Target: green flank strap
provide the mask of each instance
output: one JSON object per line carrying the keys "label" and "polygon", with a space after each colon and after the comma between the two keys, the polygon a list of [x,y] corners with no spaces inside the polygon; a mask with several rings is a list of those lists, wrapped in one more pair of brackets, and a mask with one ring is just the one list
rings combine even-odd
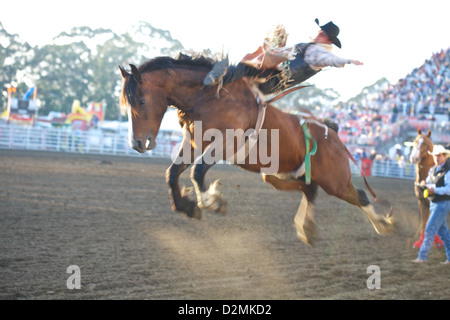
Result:
{"label": "green flank strap", "polygon": [[[317,144],[313,137],[312,137],[308,128],[305,121],[302,125],[303,130],[305,139],[306,152],[305,157],[305,178],[306,184],[310,184],[311,180],[311,161],[310,159],[311,155],[315,155],[315,154],[317,150]],[[310,141],[312,141],[313,145],[313,149],[309,152],[310,146]]]}

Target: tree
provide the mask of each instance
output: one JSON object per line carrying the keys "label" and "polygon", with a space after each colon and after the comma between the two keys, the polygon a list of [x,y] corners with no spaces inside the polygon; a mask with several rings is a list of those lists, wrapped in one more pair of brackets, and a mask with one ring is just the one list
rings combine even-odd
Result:
{"label": "tree", "polygon": [[24,90],[26,90],[26,85],[19,78],[21,70],[24,70],[28,63],[32,54],[31,46],[27,42],[22,42],[16,34],[10,34],[5,30],[0,21],[0,67],[1,71],[0,76],[0,86],[1,90],[0,99],[0,110],[6,109],[7,97],[6,87],[10,85],[12,82],[16,82],[19,89],[16,93],[19,94]]}
{"label": "tree", "polygon": [[39,89],[39,97],[41,104],[39,111],[40,114],[46,114],[53,110],[70,113],[71,108],[74,100],[77,99],[84,103],[88,102],[86,94],[92,81],[92,77],[89,71],[89,64],[91,52],[84,42],[76,42],[71,44],[61,45],[48,45],[34,49],[35,54],[31,63],[31,73],[40,75],[36,82]]}
{"label": "tree", "polygon": [[[183,48],[180,42],[172,39],[169,32],[154,28],[148,23],[140,22],[131,37],[130,32],[118,35],[108,29],[98,29],[94,30],[88,27],[75,27],[69,32],[62,32],[54,39],[55,44],[36,49],[30,72],[41,75],[37,81],[40,91],[39,97],[42,102],[39,114],[46,114],[53,109],[69,113],[74,99],[78,99],[83,106],[90,102],[102,102],[105,109],[105,120],[114,120],[118,118],[119,112],[119,95],[121,87],[121,77],[118,69],[118,65],[139,64],[151,57],[159,55],[163,52],[167,54],[173,54]],[[156,46],[155,39],[159,39]]]}

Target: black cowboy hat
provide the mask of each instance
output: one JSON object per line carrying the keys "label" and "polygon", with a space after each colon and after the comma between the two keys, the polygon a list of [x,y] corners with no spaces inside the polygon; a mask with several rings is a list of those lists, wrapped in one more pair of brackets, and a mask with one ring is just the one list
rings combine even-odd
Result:
{"label": "black cowboy hat", "polygon": [[337,37],[339,33],[339,28],[331,21],[326,24],[322,26],[319,25],[319,19],[318,21],[317,17],[315,20],[316,24],[320,26],[320,27],[325,34],[327,35],[330,40],[334,44],[338,47],[341,48],[341,43],[339,39]]}

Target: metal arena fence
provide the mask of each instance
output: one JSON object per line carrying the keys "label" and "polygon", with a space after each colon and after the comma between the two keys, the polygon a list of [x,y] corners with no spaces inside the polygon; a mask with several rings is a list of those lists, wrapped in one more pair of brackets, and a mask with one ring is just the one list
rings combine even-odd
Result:
{"label": "metal arena fence", "polygon": [[[0,149],[7,149],[30,150],[79,153],[135,156],[142,156],[129,147],[127,134],[122,132],[108,131],[104,131],[99,129],[86,131],[74,131],[69,128],[57,128],[53,127],[49,128],[1,124],[0,122]],[[172,132],[162,131],[157,140],[158,144],[154,150],[147,152],[144,156],[166,157],[170,157],[172,149],[174,148],[180,139],[179,135],[172,134]]]}
{"label": "metal arena fence", "polygon": [[[127,134],[123,132],[105,131],[99,129],[86,131],[74,131],[69,128],[50,128],[23,126],[12,124],[0,123],[0,149],[36,150],[43,151],[97,154],[131,156],[141,156],[170,158],[174,149],[181,140],[181,134],[169,131],[160,131],[157,140],[157,146],[154,150],[148,151],[143,155],[136,152],[129,147]],[[364,161],[364,163],[360,160],[356,166],[352,161],[349,162],[352,174],[357,175],[361,174],[362,167],[364,174],[372,176],[415,180],[415,166],[410,163],[406,163],[399,165],[397,161],[393,160],[377,161]]]}

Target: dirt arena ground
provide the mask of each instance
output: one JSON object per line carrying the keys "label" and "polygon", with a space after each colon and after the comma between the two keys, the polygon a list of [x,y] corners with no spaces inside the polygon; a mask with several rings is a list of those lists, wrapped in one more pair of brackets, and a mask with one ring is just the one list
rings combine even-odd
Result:
{"label": "dirt arena ground", "polygon": [[[300,194],[293,192],[280,192],[263,183],[259,175],[246,172],[238,168],[224,165],[214,167],[206,177],[211,181],[219,177],[228,205],[227,215],[223,216],[205,212],[202,220],[193,220],[172,212],[164,173],[170,162],[160,159],[0,150],[0,299],[221,299],[225,300],[252,299],[450,299],[450,267],[438,263],[445,260],[445,251],[432,248],[428,265],[417,265],[410,262],[418,252],[412,248],[418,217],[418,208],[413,191],[413,182],[405,180],[370,178],[369,182],[380,197],[390,200],[394,205],[394,214],[401,228],[397,234],[386,237],[378,236],[362,211],[321,191],[317,199],[316,216],[320,238],[312,249],[296,239],[293,219],[300,201]],[[72,264],[80,267],[81,289],[67,289],[67,279],[72,275],[66,271]],[[367,289],[368,269],[372,265],[379,266],[381,289]],[[189,173],[182,175],[183,184],[190,185]],[[362,180],[356,176],[354,184],[364,188]]]}

